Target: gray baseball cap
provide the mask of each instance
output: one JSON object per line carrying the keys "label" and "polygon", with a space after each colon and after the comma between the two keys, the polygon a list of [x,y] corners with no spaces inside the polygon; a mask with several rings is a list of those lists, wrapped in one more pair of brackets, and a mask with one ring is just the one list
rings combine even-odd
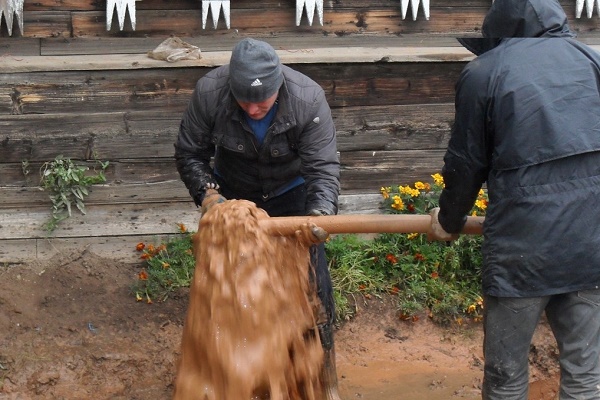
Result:
{"label": "gray baseball cap", "polygon": [[230,73],[230,87],[234,96],[238,101],[256,103],[264,101],[276,93],[279,89],[283,81],[283,76],[281,64],[278,56],[272,46],[265,42],[249,38],[240,41],[233,49],[229,65]]}

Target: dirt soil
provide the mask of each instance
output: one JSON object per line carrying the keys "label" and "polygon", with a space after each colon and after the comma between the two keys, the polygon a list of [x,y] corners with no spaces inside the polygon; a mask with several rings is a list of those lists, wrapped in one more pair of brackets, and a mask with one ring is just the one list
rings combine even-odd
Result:
{"label": "dirt soil", "polygon": [[[33,399],[155,400],[170,399],[188,298],[187,290],[183,290],[162,303],[137,302],[129,289],[142,266],[101,258],[84,250],[58,256],[44,262],[0,266],[0,399],[22,400]],[[449,329],[436,326],[424,316],[415,322],[400,321],[393,304],[393,298],[360,299],[356,318],[341,325],[335,334],[340,391],[343,399],[418,400],[479,399],[482,374],[481,325]],[[556,400],[557,377],[556,345],[546,324],[541,324],[535,336],[531,354],[531,381],[530,400]]]}

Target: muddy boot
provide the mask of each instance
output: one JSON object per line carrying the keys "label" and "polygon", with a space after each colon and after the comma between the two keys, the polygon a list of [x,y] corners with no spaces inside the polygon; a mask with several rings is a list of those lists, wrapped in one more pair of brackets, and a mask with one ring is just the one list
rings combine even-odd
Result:
{"label": "muddy boot", "polygon": [[333,328],[332,324],[328,323],[326,324],[318,325],[319,334],[324,352],[324,360],[321,372],[321,382],[324,393],[323,399],[328,400],[341,400],[338,391],[338,383],[336,369],[335,351],[333,337]]}

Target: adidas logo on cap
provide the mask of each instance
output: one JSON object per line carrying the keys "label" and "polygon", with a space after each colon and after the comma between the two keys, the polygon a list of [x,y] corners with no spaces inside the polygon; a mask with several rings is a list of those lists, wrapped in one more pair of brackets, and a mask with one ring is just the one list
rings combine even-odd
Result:
{"label": "adidas logo on cap", "polygon": [[263,85],[261,81],[258,78],[254,81],[253,81],[251,85],[252,87],[261,86]]}

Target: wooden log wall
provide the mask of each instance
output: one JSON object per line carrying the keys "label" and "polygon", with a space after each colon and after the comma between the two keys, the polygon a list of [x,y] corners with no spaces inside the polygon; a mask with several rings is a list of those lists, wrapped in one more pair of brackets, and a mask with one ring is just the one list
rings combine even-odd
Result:
{"label": "wooden log wall", "polygon": [[[324,24],[320,26],[316,12],[311,26],[304,15],[299,27],[295,23],[295,1],[232,0],[229,30],[222,15],[215,30],[210,13],[204,30],[200,0],[145,0],[136,2],[136,30],[132,28],[129,14],[121,32],[115,10],[110,31],[106,30],[106,2],[94,0],[39,0],[24,3],[22,33],[15,18],[10,36],[4,19],[0,20],[0,232],[0,263],[15,263],[49,256],[67,249],[87,247],[102,255],[135,260],[135,242],[161,240],[176,232],[180,222],[195,230],[200,216],[178,176],[173,159],[173,146],[181,117],[197,79],[216,66],[228,63],[231,47],[243,37],[258,37],[274,45],[284,63],[312,77],[324,88],[335,119],[342,166],[341,213],[379,213],[379,187],[428,179],[439,171],[453,118],[454,83],[463,67],[473,57],[454,40],[458,36],[476,36],[491,0],[431,0],[430,19],[425,20],[422,8],[414,22],[409,12],[402,20],[399,0],[340,0],[324,2]],[[93,158],[109,162],[106,184],[94,186],[86,201],[87,215],[75,213],[48,237],[41,226],[51,214],[48,194],[39,188],[39,168],[59,155],[93,167]],[[202,59],[172,63],[150,59],[145,55],[168,36],[178,36],[202,50]],[[572,25],[582,41],[598,46],[598,17],[575,19],[575,0],[562,2]]]}

